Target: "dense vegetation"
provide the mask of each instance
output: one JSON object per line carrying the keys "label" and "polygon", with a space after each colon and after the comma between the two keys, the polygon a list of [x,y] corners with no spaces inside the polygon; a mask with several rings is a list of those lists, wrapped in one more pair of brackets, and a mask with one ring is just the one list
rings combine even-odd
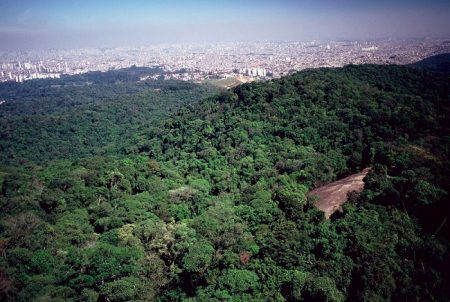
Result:
{"label": "dense vegetation", "polygon": [[410,65],[411,66],[415,68],[420,69],[436,72],[443,73],[450,73],[450,53],[443,53],[445,54],[440,54],[429,57],[417,62]]}
{"label": "dense vegetation", "polygon": [[[0,291],[3,298],[15,301],[316,301],[444,301],[450,298],[449,228],[448,213],[450,131],[449,126],[449,76],[404,67],[367,65],[305,71],[277,80],[242,85],[231,91],[185,106],[159,127],[133,128],[132,123],[117,126],[130,152],[53,161],[54,155],[44,153],[46,163],[37,165],[42,159],[17,166],[4,166],[0,171],[1,196],[0,259]],[[307,191],[368,166],[372,167],[362,194],[351,196],[343,211],[326,220],[307,197]],[[8,142],[20,152],[33,133],[20,132],[20,137]],[[114,117],[117,103],[105,103],[104,110]],[[75,130],[91,127],[79,116]],[[134,147],[133,134],[139,136],[139,148]],[[32,149],[23,155],[34,161]]]}
{"label": "dense vegetation", "polygon": [[170,114],[185,104],[189,104],[217,92],[212,86],[192,84],[180,81],[159,80],[139,81],[140,76],[157,73],[154,69],[132,67],[127,69],[105,72],[96,72],[50,80],[28,81],[24,83],[7,83],[0,85],[0,100],[7,100],[0,107],[0,162],[9,164],[30,161],[41,163],[57,159],[72,159],[94,155],[106,155],[125,154],[139,151],[143,138],[147,139],[151,128],[156,127]]}

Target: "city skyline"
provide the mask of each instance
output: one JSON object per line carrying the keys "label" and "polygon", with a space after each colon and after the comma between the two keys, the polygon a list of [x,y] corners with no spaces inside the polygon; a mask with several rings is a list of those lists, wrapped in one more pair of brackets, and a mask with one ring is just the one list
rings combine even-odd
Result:
{"label": "city skyline", "polygon": [[374,39],[390,37],[400,38],[423,37],[427,36],[445,38],[450,37],[450,5],[448,1],[433,0],[426,3],[414,0],[387,1],[383,0],[377,2],[348,0],[336,2],[327,0],[313,1],[274,1],[270,0],[256,1],[221,1],[180,1],[176,0],[160,1],[58,1],[51,0],[37,1],[20,1],[0,0],[0,9],[2,16],[0,23],[0,50],[19,50],[61,48],[133,46],[175,42],[266,41],[352,39]]}
{"label": "city skyline", "polygon": [[235,42],[176,44],[164,44],[136,47],[63,49],[35,51],[19,51],[1,52],[0,61],[0,82],[9,81],[21,82],[35,79],[58,78],[64,75],[73,75],[96,71],[106,71],[127,68],[132,66],[158,68],[161,72],[142,75],[141,80],[160,78],[199,82],[223,79],[227,86],[249,81],[275,78],[308,68],[331,67],[340,67],[350,64],[410,64],[431,56],[450,52],[450,40],[428,39],[393,39],[364,41],[294,42]]}

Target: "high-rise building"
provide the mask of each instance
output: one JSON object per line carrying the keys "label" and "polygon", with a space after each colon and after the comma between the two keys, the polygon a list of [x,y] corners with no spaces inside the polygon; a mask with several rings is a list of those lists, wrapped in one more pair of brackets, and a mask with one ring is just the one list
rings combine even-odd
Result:
{"label": "high-rise building", "polygon": [[267,74],[265,69],[261,68],[242,68],[244,69],[240,69],[240,73],[243,74],[250,76],[257,77],[257,76],[261,77],[265,77],[266,75]]}

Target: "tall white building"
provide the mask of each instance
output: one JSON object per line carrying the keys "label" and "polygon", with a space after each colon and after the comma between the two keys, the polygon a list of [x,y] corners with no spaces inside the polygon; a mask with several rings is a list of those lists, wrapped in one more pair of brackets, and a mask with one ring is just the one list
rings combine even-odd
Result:
{"label": "tall white building", "polygon": [[250,76],[257,77],[257,76],[261,77],[265,77],[267,73],[266,70],[267,69],[259,68],[244,68],[240,70],[240,73],[243,74]]}

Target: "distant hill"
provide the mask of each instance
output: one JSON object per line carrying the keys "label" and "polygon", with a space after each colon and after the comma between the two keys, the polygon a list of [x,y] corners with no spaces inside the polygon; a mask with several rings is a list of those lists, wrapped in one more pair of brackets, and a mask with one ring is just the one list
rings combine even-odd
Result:
{"label": "distant hill", "polygon": [[104,72],[93,72],[80,75],[66,76],[59,79],[47,79],[27,81],[23,83],[0,83],[0,163],[16,164],[25,160],[40,163],[58,159],[71,159],[102,154],[116,154],[132,152],[139,149],[142,132],[147,136],[149,131],[154,128],[180,107],[193,103],[217,93],[219,89],[207,84],[197,84],[173,80],[152,80],[140,81],[141,76],[158,74],[158,69],[135,67]]}
{"label": "distant hill", "polygon": [[450,53],[444,53],[446,54],[441,54],[433,56],[427,58],[417,62],[409,65],[409,66],[420,69],[423,69],[436,72],[446,73],[450,73]]}

